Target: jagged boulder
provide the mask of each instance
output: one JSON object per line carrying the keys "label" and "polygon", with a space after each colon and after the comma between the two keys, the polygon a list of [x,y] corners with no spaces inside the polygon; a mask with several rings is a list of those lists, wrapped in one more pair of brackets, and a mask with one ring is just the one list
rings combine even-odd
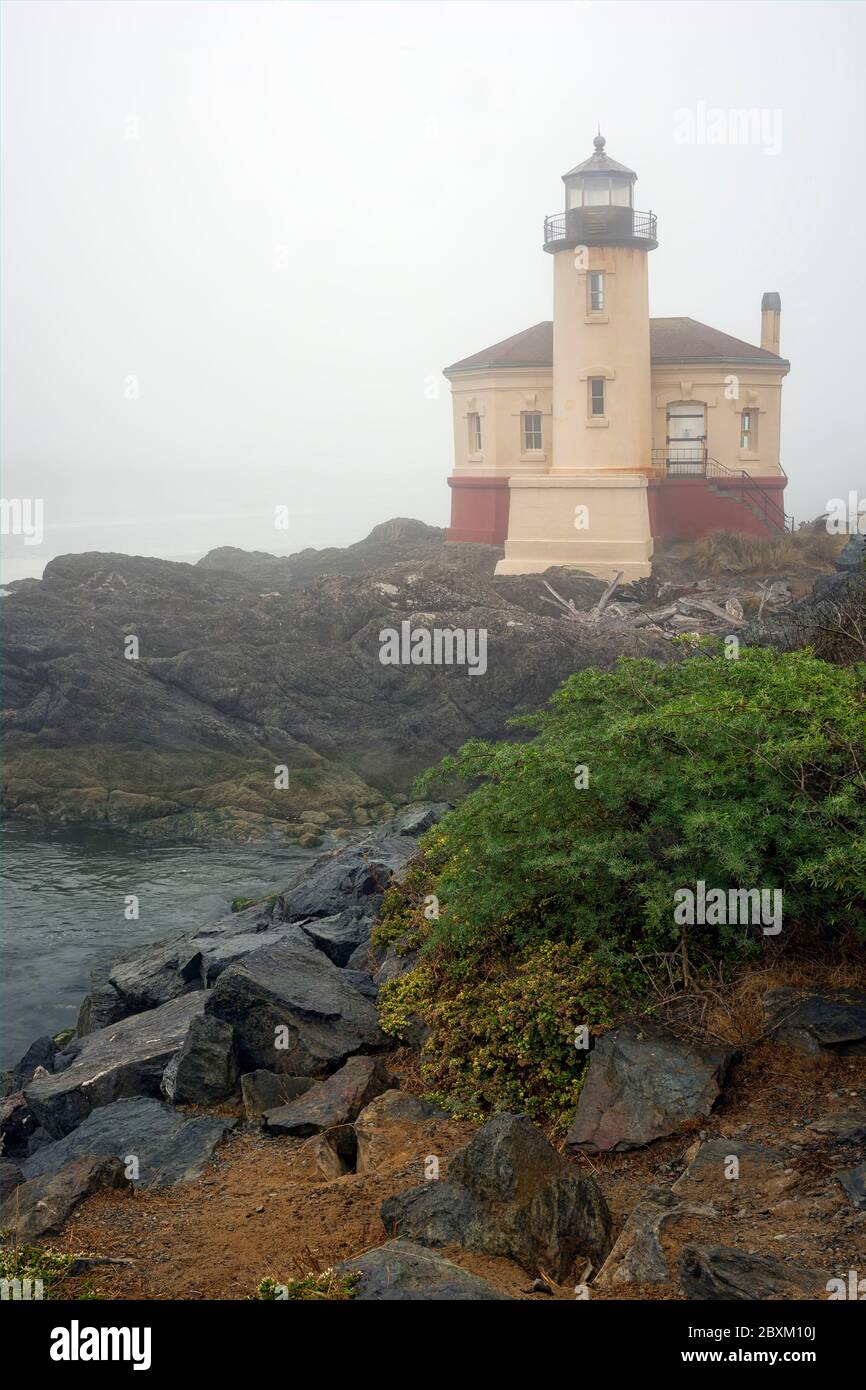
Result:
{"label": "jagged boulder", "polygon": [[608,1152],[642,1147],[655,1139],[671,1135],[708,1114],[719,1097],[728,1070],[735,1054],[729,1049],[684,1042],[654,1024],[643,1021],[625,1023],[604,1033],[595,1043],[574,1119],[565,1141],[569,1151]]}
{"label": "jagged boulder", "polygon": [[557,1153],[528,1117],[503,1113],[492,1118],[450,1162],[446,1181],[428,1183],[386,1200],[380,1210],[386,1232],[433,1246],[455,1244],[493,1255],[509,1257],[533,1274],[543,1270],[558,1281],[568,1276],[577,1257],[600,1265],[611,1245],[611,1217],[598,1185]]}
{"label": "jagged boulder", "polygon": [[497,1291],[483,1280],[421,1245],[399,1238],[335,1267],[338,1274],[361,1273],[353,1296],[359,1301],[508,1301],[508,1296]]}
{"label": "jagged boulder", "polygon": [[763,1001],[768,1031],[775,1040],[811,1055],[820,1055],[828,1051],[845,1056],[866,1054],[866,992],[845,988],[818,992],[801,989],[782,988],[768,992]]}
{"label": "jagged boulder", "polygon": [[63,1138],[42,1147],[21,1165],[27,1178],[56,1173],[70,1161],[95,1154],[111,1154],[123,1160],[125,1168],[131,1158],[136,1160],[137,1174],[133,1180],[148,1186],[160,1187],[193,1180],[203,1172],[219,1144],[239,1124],[238,1120],[222,1116],[186,1116],[159,1100],[147,1096],[118,1101],[94,1110],[77,1128]]}
{"label": "jagged boulder", "polygon": [[671,1277],[662,1243],[662,1233],[665,1227],[685,1218],[717,1216],[715,1209],[707,1204],[699,1206],[685,1202],[665,1187],[651,1187],[627,1219],[623,1229],[594,1282],[594,1286],[603,1289],[623,1284],[667,1283]]}
{"label": "jagged boulder", "polygon": [[853,1169],[837,1172],[836,1178],[852,1205],[860,1211],[866,1211],[866,1161]]}
{"label": "jagged boulder", "polygon": [[374,918],[362,907],[354,906],[332,916],[315,918],[301,924],[301,929],[317,949],[321,950],[336,966],[345,967],[354,953],[360,949],[369,946]]}
{"label": "jagged boulder", "polygon": [[93,1110],[126,1096],[159,1095],[166,1066],[183,1045],[193,1018],[203,1011],[206,995],[199,992],[170,1001],[156,1009],[136,1015],[77,1041],[75,1059],[61,1072],[32,1082],[25,1089],[25,1098],[38,1123],[56,1140],[69,1133]]}
{"label": "jagged boulder", "polygon": [[402,1090],[388,1089],[364,1107],[358,1115],[354,1125],[357,1147],[356,1171],[365,1174],[405,1165],[414,1160],[418,1162],[420,1175],[424,1159],[431,1153],[431,1145],[437,1124],[448,1119],[447,1114],[430,1103]]}
{"label": "jagged boulder", "polygon": [[267,1111],[264,1116],[264,1126],[271,1134],[305,1137],[351,1123],[365,1106],[376,1096],[394,1086],[396,1081],[379,1058],[357,1056],[351,1058],[337,1071],[288,1104]]}
{"label": "jagged boulder", "polygon": [[0,1204],[6,1201],[7,1197],[14,1191],[16,1187],[25,1181],[24,1174],[18,1165],[12,1160],[6,1157],[0,1157]]}
{"label": "jagged boulder", "polygon": [[816,1298],[824,1290],[825,1277],[812,1270],[787,1263],[783,1265],[776,1261],[726,1246],[689,1244],[680,1251],[679,1272],[681,1285],[688,1298],[699,1300],[745,1301],[750,1300]]}
{"label": "jagged boulder", "polygon": [[233,1096],[237,1091],[239,1067],[232,1026],[212,1016],[198,1015],[192,1019],[182,1046],[169,1062],[164,1072],[161,1088],[166,1098],[175,1105],[189,1104],[214,1105]]}
{"label": "jagged boulder", "polygon": [[58,1233],[76,1207],[95,1192],[108,1188],[118,1189],[132,1186],[125,1174],[123,1163],[116,1157],[88,1155],[75,1159],[55,1172],[32,1178],[17,1188],[0,1209],[0,1228],[8,1229],[16,1239],[30,1242]]}
{"label": "jagged boulder", "polygon": [[354,1054],[384,1050],[389,1042],[379,1029],[376,1007],[346,980],[343,973],[296,927],[280,942],[253,953],[221,974],[207,1001],[207,1013],[233,1026],[243,1070],[265,1069],[294,1075],[323,1076],[334,1070]]}
{"label": "jagged boulder", "polygon": [[247,1119],[258,1119],[268,1110],[283,1106],[296,1099],[310,1089],[316,1083],[312,1077],[299,1077],[262,1070],[258,1070],[241,1075],[240,1080],[243,1105]]}
{"label": "jagged boulder", "polygon": [[417,850],[417,841],[412,836],[399,834],[383,838],[371,838],[348,846],[334,854],[317,859],[303,879],[279,897],[273,907],[272,918],[274,922],[293,922],[316,917],[330,917],[352,907],[360,908],[372,917],[380,906],[384,893],[395,875],[400,874]]}

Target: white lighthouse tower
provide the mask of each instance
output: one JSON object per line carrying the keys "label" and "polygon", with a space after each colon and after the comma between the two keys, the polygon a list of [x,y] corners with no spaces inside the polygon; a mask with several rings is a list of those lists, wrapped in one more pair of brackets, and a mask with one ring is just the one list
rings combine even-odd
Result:
{"label": "white lighthouse tower", "polygon": [[563,176],[566,210],[545,220],[544,248],[554,259],[552,442],[550,466],[546,472],[514,473],[510,478],[509,524],[504,558],[496,568],[502,574],[542,571],[552,565],[571,565],[605,578],[621,570],[627,579],[650,575],[652,549],[647,486],[652,472],[652,407],[647,258],[657,244],[655,215],[635,211],[632,197],[637,174],[606,155],[604,137],[597,135],[592,156]]}

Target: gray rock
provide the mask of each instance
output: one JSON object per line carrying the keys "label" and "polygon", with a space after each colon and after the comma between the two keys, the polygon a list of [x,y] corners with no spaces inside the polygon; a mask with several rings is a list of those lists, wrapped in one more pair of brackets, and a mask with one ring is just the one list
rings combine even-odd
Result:
{"label": "gray rock", "polygon": [[320,1076],[329,1073],[355,1053],[385,1050],[389,1040],[380,1032],[375,1005],[362,996],[322,952],[318,951],[297,927],[279,943],[253,953],[221,975],[208,998],[207,1013],[233,1025],[243,1070],[266,1069],[290,1074]]}
{"label": "gray rock", "polygon": [[419,1175],[423,1161],[431,1151],[431,1142],[437,1123],[448,1119],[447,1113],[428,1102],[407,1092],[394,1089],[385,1091],[364,1107],[355,1120],[357,1151],[356,1171],[363,1174],[404,1165],[414,1160],[419,1163]]}
{"label": "gray rock", "polygon": [[24,1174],[17,1164],[7,1157],[0,1156],[0,1206],[14,1189],[25,1180]]}
{"label": "gray rock", "polygon": [[668,1188],[654,1187],[647,1190],[638,1205],[629,1216],[621,1233],[594,1282],[594,1287],[607,1288],[633,1283],[644,1284],[669,1282],[671,1275],[664,1254],[661,1238],[663,1228],[669,1222],[686,1216],[711,1217],[718,1215],[710,1205],[698,1206],[680,1201]]}
{"label": "gray rock", "polygon": [[337,1266],[337,1273],[344,1274],[359,1271],[361,1276],[355,1290],[355,1299],[361,1301],[509,1301],[507,1295],[500,1293],[484,1281],[422,1246],[407,1240],[397,1239]]}
{"label": "gray rock", "polygon": [[31,1139],[38,1129],[38,1120],[22,1092],[14,1092],[3,1099],[0,1103],[0,1151],[4,1156],[15,1159],[26,1157]]}
{"label": "gray rock", "polygon": [[811,1123],[808,1128],[814,1133],[827,1138],[836,1145],[857,1144],[866,1143],[866,1111],[852,1111],[828,1114]]}
{"label": "gray rock", "polygon": [[80,1040],[75,1060],[62,1072],[31,1083],[25,1090],[25,1098],[38,1122],[55,1139],[67,1134],[93,1110],[126,1096],[158,1095],[166,1066],[183,1045],[192,1019],[203,1010],[207,996],[200,992],[168,1002],[156,1009],[129,1018]]}
{"label": "gray rock", "polygon": [[[768,1197],[779,1196],[797,1181],[795,1176],[786,1174],[787,1161],[780,1151],[751,1141],[716,1138],[702,1144],[685,1171],[673,1185],[672,1192],[679,1194],[705,1197],[712,1201],[739,1200],[744,1192],[761,1193]],[[733,1158],[737,1160],[738,1168],[728,1162]],[[736,1177],[728,1176],[729,1171],[738,1173]]]}
{"label": "gray rock", "polygon": [[287,890],[274,904],[273,917],[274,922],[293,922],[312,917],[328,917],[354,906],[363,907],[370,915],[374,915],[392,878],[402,870],[417,851],[417,841],[408,835],[397,835],[379,839],[372,838],[347,846],[336,853],[318,858],[300,882]]}
{"label": "gray rock", "polygon": [[362,1056],[351,1058],[335,1073],[314,1086],[302,1096],[286,1105],[267,1111],[264,1116],[264,1127],[272,1134],[306,1137],[353,1121],[359,1113],[374,1097],[395,1086],[395,1080],[380,1059]]}
{"label": "gray rock", "polygon": [[378,988],[395,979],[399,978],[416,966],[420,957],[420,952],[416,950],[410,950],[400,954],[392,941],[388,946],[383,960],[375,974],[374,979]]}
{"label": "gray rock", "polygon": [[604,1033],[595,1044],[574,1120],[565,1141],[569,1151],[608,1152],[642,1147],[653,1140],[676,1133],[687,1124],[708,1114],[717,1100],[734,1053],[729,1050],[683,1042],[657,1026],[643,1021],[625,1023]]}
{"label": "gray rock", "polygon": [[834,1175],[845,1192],[852,1205],[859,1210],[866,1211],[866,1161],[852,1169],[838,1172]]}
{"label": "gray rock", "polygon": [[81,1038],[128,1017],[132,1011],[110,983],[95,987],[85,998],[80,1006],[76,1030],[77,1037]]}
{"label": "gray rock", "polygon": [[368,949],[373,925],[373,918],[362,907],[352,907],[332,916],[315,918],[300,924],[301,929],[317,949],[322,950],[335,965],[342,967],[347,965],[354,952],[364,948]]}
{"label": "gray rock", "polygon": [[59,1232],[75,1208],[93,1193],[108,1188],[116,1189],[132,1186],[124,1173],[124,1165],[115,1157],[89,1155],[75,1159],[56,1172],[32,1178],[17,1188],[0,1209],[0,1227],[9,1229],[13,1236],[22,1241],[34,1241]]}
{"label": "gray rock", "polygon": [[259,1119],[267,1110],[285,1105],[302,1095],[316,1084],[313,1078],[285,1075],[263,1070],[259,1070],[243,1074],[240,1079],[242,1098],[247,1119]]}
{"label": "gray rock", "polygon": [[361,970],[353,970],[346,968],[343,972],[345,979],[365,997],[375,1003],[378,998],[378,986],[367,971]]}
{"label": "gray rock", "polygon": [[716,1245],[688,1244],[680,1252],[679,1271],[682,1288],[689,1299],[737,1301],[816,1297],[826,1279],[813,1270],[791,1264],[784,1264],[733,1248]]}
{"label": "gray rock", "polygon": [[31,1081],[37,1068],[42,1067],[49,1073],[53,1071],[54,1059],[58,1049],[52,1037],[46,1035],[35,1039],[13,1070],[11,1092],[23,1090],[24,1086]]}
{"label": "gray rock", "polygon": [[164,1073],[161,1089],[166,1098],[175,1105],[187,1104],[214,1105],[236,1095],[239,1076],[239,1068],[232,1026],[211,1016],[199,1015],[192,1019],[182,1047],[169,1062]]}
{"label": "gray rock", "polygon": [[111,1154],[121,1159],[125,1167],[130,1156],[138,1160],[138,1176],[134,1181],[149,1186],[161,1187],[194,1180],[204,1171],[218,1145],[239,1124],[238,1120],[221,1116],[186,1116],[159,1100],[147,1096],[118,1101],[94,1110],[77,1128],[65,1137],[42,1148],[21,1165],[27,1178],[55,1172],[72,1160],[94,1154]]}
{"label": "gray rock", "polygon": [[453,808],[451,803],[445,802],[432,803],[428,802],[417,802],[405,805],[383,829],[389,835],[408,835],[418,838],[435,825]]}
{"label": "gray rock", "polygon": [[866,1055],[866,992],[850,989],[826,990],[819,993],[800,989],[786,988],[767,992],[763,1001],[769,1032],[776,1040],[811,1055],[819,1055],[828,1050],[841,1055]]}
{"label": "gray rock", "polygon": [[611,1219],[604,1197],[595,1183],[560,1156],[527,1117],[500,1113],[485,1125],[450,1161],[446,1182],[429,1183],[387,1200],[380,1211],[387,1233],[400,1234],[424,1244],[447,1244],[455,1241],[469,1249],[511,1258],[533,1275],[540,1269],[558,1281],[568,1276],[578,1255],[600,1265],[610,1249]]}
{"label": "gray rock", "polygon": [[201,989],[202,954],[187,936],[156,944],[114,965],[108,979],[126,1009],[133,1013],[153,1009],[192,990]]}

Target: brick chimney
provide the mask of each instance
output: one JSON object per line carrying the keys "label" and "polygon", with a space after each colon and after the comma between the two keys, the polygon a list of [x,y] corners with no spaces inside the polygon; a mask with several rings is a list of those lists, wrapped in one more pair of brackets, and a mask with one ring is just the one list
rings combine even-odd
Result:
{"label": "brick chimney", "polygon": [[780,326],[781,300],[778,292],[765,292],[762,297],[761,308],[761,332],[760,347],[779,355],[780,351]]}

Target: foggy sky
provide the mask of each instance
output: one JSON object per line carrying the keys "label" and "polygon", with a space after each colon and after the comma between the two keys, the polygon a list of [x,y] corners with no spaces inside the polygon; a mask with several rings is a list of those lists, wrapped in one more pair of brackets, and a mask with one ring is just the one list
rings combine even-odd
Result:
{"label": "foggy sky", "polygon": [[[782,462],[790,477],[785,506],[802,520],[866,481],[863,459],[864,204],[862,171],[865,11],[859,3],[432,3],[31,2],[3,5],[3,496],[44,497],[46,532],[41,548],[8,537],[6,578],[39,573],[51,555],[95,548],[191,559],[223,543],[285,554],[308,545],[347,544],[394,514],[447,524],[452,447],[450,397],[441,367],[552,315],[552,259],[541,251],[542,218],[564,205],[560,174],[590,154],[598,120],[612,157],[638,171],[635,206],[658,213],[660,248],[650,256],[651,314],[690,316],[757,343],[763,290],[782,296],[781,352],[793,362],[783,388]],[[782,146],[682,144],[675,137],[677,111],[704,108],[778,110]],[[274,531],[274,506],[289,506],[290,529]]]}

